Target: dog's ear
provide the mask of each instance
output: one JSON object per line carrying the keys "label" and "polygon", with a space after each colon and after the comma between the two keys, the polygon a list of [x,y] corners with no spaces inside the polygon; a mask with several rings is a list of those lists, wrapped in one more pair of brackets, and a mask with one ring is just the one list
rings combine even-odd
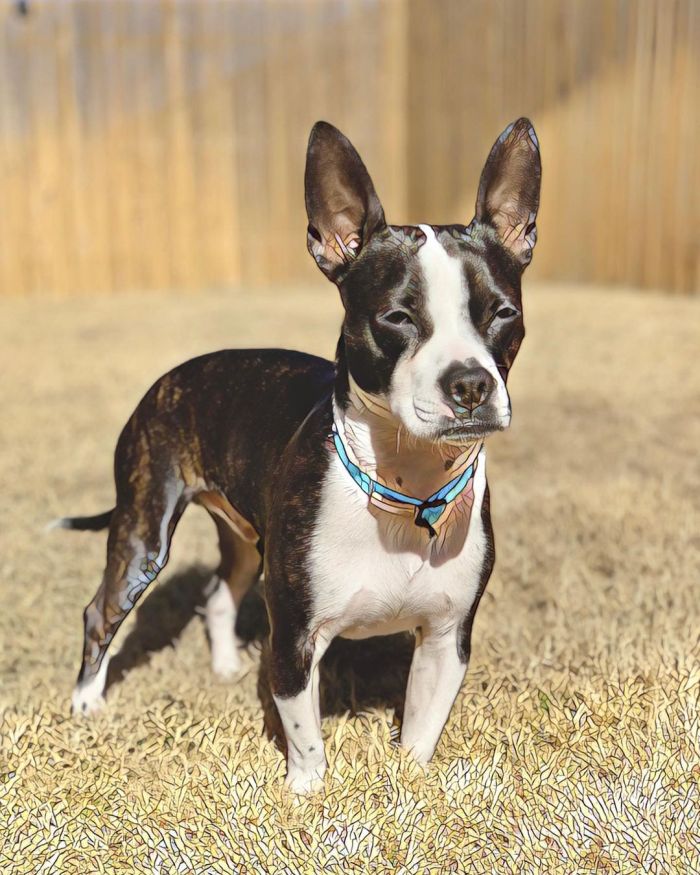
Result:
{"label": "dog's ear", "polygon": [[308,143],[305,174],[305,198],[308,220],[307,247],[321,269],[332,280],[339,283],[346,268],[356,257],[375,231],[385,226],[384,213],[367,170],[358,153],[348,139],[337,129],[327,122],[319,121],[313,126]]}
{"label": "dog's ear", "polygon": [[502,243],[524,268],[530,262],[537,235],[535,222],[539,204],[541,172],[539,145],[534,128],[528,118],[520,118],[504,130],[492,148],[481,175],[477,198],[475,217],[476,221],[489,224],[495,229]]}

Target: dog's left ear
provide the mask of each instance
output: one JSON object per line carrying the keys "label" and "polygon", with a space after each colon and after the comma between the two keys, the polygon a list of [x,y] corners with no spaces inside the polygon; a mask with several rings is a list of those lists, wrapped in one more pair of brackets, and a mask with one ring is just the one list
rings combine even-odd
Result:
{"label": "dog's left ear", "polygon": [[321,269],[329,279],[339,283],[347,266],[354,260],[373,234],[385,225],[384,212],[368,172],[358,153],[348,139],[336,128],[327,122],[319,121],[313,127],[308,144],[305,175],[305,198],[308,221],[307,247]]}
{"label": "dog's left ear", "polygon": [[539,204],[541,172],[539,145],[532,123],[526,118],[520,118],[504,130],[492,148],[481,175],[476,205],[475,220],[493,226],[504,245],[524,268],[530,262],[537,235],[535,222]]}

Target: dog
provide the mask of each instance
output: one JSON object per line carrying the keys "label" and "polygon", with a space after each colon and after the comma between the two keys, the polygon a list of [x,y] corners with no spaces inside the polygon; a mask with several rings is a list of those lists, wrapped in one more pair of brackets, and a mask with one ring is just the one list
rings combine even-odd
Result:
{"label": "dog", "polygon": [[399,740],[423,764],[431,759],[470,661],[472,622],[495,561],[484,438],[509,426],[512,414],[506,379],[524,337],[520,279],[535,247],[541,173],[539,145],[531,122],[523,117],[505,129],[490,152],[480,177],[474,217],[469,225],[389,225],[367,169],[350,141],[332,125],[318,121],[309,135],[305,174],[308,249],[323,273],[338,287],[345,312],[335,362],[298,352],[276,349],[226,350],[192,359],[159,379],[141,401],[119,436],[115,456],[115,508],[98,516],[65,518],[57,524],[71,529],[109,529],[106,566],[101,584],[84,613],[84,648],[72,709],[86,714],[103,704],[109,646],[122,621],[167,563],[172,537],[185,507],[192,501],[208,510],[218,531],[222,560],[207,590],[206,619],[215,673],[231,677],[240,667],[234,624],[242,598],[262,573],[269,624],[270,686],[286,740],[288,785],[299,794],[318,788],[326,769],[319,705],[319,663],[334,636],[359,639],[411,629],[416,635]]}

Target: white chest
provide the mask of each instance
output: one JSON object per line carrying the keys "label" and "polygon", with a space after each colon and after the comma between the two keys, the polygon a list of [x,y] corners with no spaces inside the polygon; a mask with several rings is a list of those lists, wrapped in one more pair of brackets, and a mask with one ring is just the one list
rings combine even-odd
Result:
{"label": "white chest", "polygon": [[425,530],[416,527],[411,516],[393,515],[381,510],[369,510],[367,497],[352,480],[337,458],[333,460],[322,491],[320,509],[309,556],[313,597],[312,629],[323,630],[324,635],[362,638],[425,626],[446,630],[458,624],[471,608],[478,589],[486,546],[481,515],[481,509],[486,484],[485,453],[482,449],[474,481],[474,500],[469,518],[455,523],[441,550],[429,539]]}

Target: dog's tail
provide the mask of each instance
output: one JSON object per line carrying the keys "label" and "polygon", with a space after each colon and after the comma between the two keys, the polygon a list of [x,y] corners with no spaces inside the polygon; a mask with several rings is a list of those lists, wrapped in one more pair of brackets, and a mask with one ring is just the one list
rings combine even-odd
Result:
{"label": "dog's tail", "polygon": [[47,529],[59,528],[72,530],[91,531],[99,531],[108,527],[114,510],[114,508],[103,513],[91,516],[65,517],[54,520],[47,527]]}

